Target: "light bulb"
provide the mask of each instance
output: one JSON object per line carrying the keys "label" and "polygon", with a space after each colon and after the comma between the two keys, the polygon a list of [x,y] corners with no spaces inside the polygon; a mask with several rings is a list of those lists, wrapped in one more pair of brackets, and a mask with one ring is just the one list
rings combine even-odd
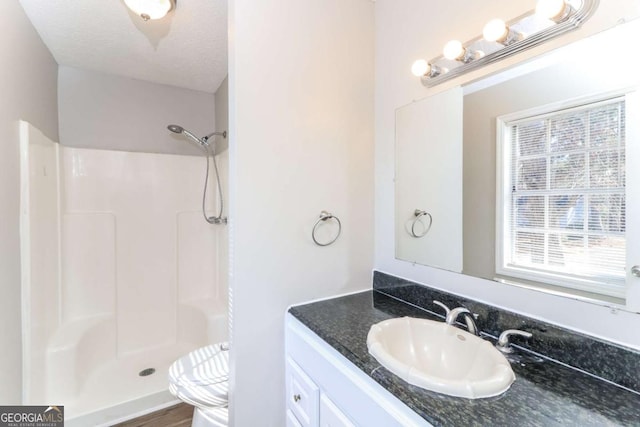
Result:
{"label": "light bulb", "polygon": [[422,59],[419,59],[414,62],[411,68],[412,73],[417,77],[421,77],[425,75],[429,72],[431,68],[427,61]]}
{"label": "light bulb", "polygon": [[485,25],[483,31],[483,35],[484,39],[491,42],[495,42],[498,41],[500,42],[505,41],[509,33],[509,30],[504,21],[500,19],[492,19]]}
{"label": "light bulb", "polygon": [[575,10],[579,10],[582,8],[583,4],[583,0],[565,0],[565,1],[567,5],[568,6]]}
{"label": "light bulb", "polygon": [[536,14],[547,19],[553,20],[557,19],[563,15],[566,9],[566,4],[564,0],[538,0],[536,7]]}
{"label": "light bulb", "polygon": [[443,54],[445,58],[452,60],[456,60],[460,58],[464,55],[465,50],[460,41],[456,40],[451,40],[445,44],[443,50]]}
{"label": "light bulb", "polygon": [[145,21],[150,19],[153,20],[162,18],[175,7],[175,0],[124,0],[126,6],[136,14],[143,18]]}

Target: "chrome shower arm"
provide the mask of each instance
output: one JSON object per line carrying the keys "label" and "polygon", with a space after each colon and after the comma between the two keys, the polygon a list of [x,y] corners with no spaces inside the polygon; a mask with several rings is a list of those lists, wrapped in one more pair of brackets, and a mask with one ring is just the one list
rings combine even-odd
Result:
{"label": "chrome shower arm", "polygon": [[219,132],[213,132],[203,137],[202,140],[206,141],[212,136],[221,136],[226,139],[227,135],[227,131],[223,131]]}

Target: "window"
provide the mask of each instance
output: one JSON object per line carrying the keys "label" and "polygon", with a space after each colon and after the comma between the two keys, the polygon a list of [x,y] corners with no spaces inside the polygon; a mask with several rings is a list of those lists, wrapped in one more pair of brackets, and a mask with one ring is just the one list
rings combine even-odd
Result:
{"label": "window", "polygon": [[499,178],[497,260],[496,270],[498,274],[568,287],[616,297],[624,297],[625,292],[625,97],[618,97],[560,109],[549,107],[499,118],[499,159],[501,173]]}

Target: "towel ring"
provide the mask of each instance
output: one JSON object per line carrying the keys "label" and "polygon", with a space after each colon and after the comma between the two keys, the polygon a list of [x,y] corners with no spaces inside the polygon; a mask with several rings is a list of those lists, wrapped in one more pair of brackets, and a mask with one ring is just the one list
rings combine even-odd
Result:
{"label": "towel ring", "polygon": [[[319,217],[312,230],[312,238],[315,244],[319,246],[327,246],[333,244],[337,240],[341,233],[341,222],[339,218],[328,212],[323,210],[320,214]],[[338,231],[335,237],[331,240],[327,242],[323,243],[319,242],[316,238],[316,233],[319,225],[325,222],[330,219],[334,219],[338,225]]]}
{"label": "towel ring", "polygon": [[[411,235],[415,238],[420,238],[425,236],[429,232],[433,222],[433,219],[431,214],[423,210],[416,209],[414,212],[415,217],[412,223],[411,230]],[[416,225],[420,220],[423,216],[428,216],[429,222],[424,232],[417,234],[415,230]]]}

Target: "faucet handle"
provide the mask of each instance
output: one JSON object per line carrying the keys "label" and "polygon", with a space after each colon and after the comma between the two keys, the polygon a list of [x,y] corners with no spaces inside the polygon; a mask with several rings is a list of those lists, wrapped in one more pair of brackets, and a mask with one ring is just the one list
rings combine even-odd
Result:
{"label": "faucet handle", "polygon": [[531,338],[532,334],[528,332],[514,329],[509,329],[502,332],[499,337],[498,341],[496,344],[497,349],[504,353],[512,353],[513,349],[510,344],[509,339],[510,335],[517,335],[522,336],[526,338]]}
{"label": "faucet handle", "polygon": [[444,309],[445,313],[445,317],[448,316],[451,310],[443,303],[439,301],[435,300],[433,300],[433,303],[438,306]]}

